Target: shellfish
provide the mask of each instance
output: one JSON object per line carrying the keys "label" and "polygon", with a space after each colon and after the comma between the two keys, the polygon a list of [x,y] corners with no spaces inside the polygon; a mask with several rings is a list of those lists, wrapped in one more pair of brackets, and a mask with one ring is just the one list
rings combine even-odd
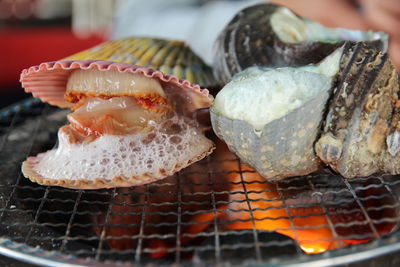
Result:
{"label": "shellfish", "polygon": [[321,136],[315,145],[316,154],[328,165],[345,177],[350,178],[359,176],[364,177],[382,171],[394,174],[400,174],[400,142],[400,130],[399,113],[400,104],[398,98],[399,89],[398,76],[394,67],[387,55],[362,44],[359,44],[353,47],[349,47],[349,52],[343,55],[342,62],[343,73],[339,78],[335,94],[329,104],[329,110]]}
{"label": "shellfish", "polygon": [[321,162],[314,152],[313,144],[318,136],[326,107],[327,102],[330,96],[335,76],[338,70],[342,50],[340,48],[318,66],[308,66],[296,68],[250,68],[234,77],[218,94],[211,109],[211,116],[212,126],[217,136],[224,140],[232,151],[239,156],[241,160],[252,167],[263,176],[270,179],[278,179],[287,177],[307,174],[321,168]]}
{"label": "shellfish", "polygon": [[251,68],[236,76],[219,92],[211,109],[211,116],[213,129],[243,161],[253,167],[264,177],[270,179],[281,179],[287,177],[307,174],[327,164],[346,178],[365,176],[381,171],[396,174],[400,173],[399,138],[399,103],[398,96],[399,88],[396,71],[388,56],[367,43],[346,43],[343,47],[338,49],[317,66],[274,68]]}
{"label": "shellfish", "polygon": [[108,41],[92,48],[75,54],[68,57],[62,60],[84,60],[93,59],[132,64],[160,71],[166,74],[175,76],[181,79],[186,80],[205,88],[213,87],[219,85],[214,77],[212,69],[182,41],[143,37],[128,37],[120,39]]}
{"label": "shellfish", "polygon": [[[29,158],[22,165],[23,174],[32,181],[46,185],[55,185],[72,188],[89,189],[132,186],[152,182],[169,176],[211,153],[214,148],[213,142],[205,137],[197,122],[192,117],[192,113],[198,109],[209,107],[213,99],[208,90],[190,82],[158,71],[135,65],[92,58],[83,60],[64,60],[45,63],[25,69],[21,75],[21,82],[26,91],[53,105],[70,108],[73,112],[67,115],[69,124],[60,128],[58,134],[58,147],[54,149]],[[109,58],[113,59],[112,52]]]}
{"label": "shellfish", "polygon": [[317,64],[347,41],[362,41],[369,42],[371,46],[379,50],[386,51],[388,43],[388,36],[381,32],[367,32],[327,28],[319,24],[298,16],[285,7],[269,4],[259,4],[244,9],[237,14],[229,23],[220,34],[215,43],[214,50],[214,68],[217,78],[226,83],[236,74],[252,66],[278,67],[291,66],[303,66],[309,64]]}

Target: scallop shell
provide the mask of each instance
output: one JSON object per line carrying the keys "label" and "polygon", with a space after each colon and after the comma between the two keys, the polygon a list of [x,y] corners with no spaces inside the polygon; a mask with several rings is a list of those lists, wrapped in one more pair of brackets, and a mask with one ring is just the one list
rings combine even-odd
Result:
{"label": "scallop shell", "polygon": [[173,75],[181,79],[187,80],[206,88],[218,85],[214,77],[212,69],[183,42],[151,38],[129,37],[103,43],[90,49],[83,51],[63,59],[68,61],[75,60],[98,60],[115,62],[131,64],[145,67],[160,71],[166,74]]}
{"label": "scallop shell", "polygon": [[339,82],[334,96],[330,103],[329,109],[322,135],[314,146],[319,157],[327,164],[342,175],[347,178],[368,176],[379,171],[400,174],[400,144],[399,101],[398,96],[399,90],[398,77],[395,69],[387,55],[361,43],[355,46],[348,46],[342,60],[342,72],[339,78]]}
{"label": "scallop shell", "polygon": [[58,179],[49,179],[38,173],[35,169],[35,165],[44,157],[47,152],[39,154],[33,157],[28,157],[26,161],[23,162],[22,167],[22,172],[24,176],[33,182],[43,185],[50,186],[58,186],[75,189],[99,189],[103,188],[126,187],[136,186],[151,183],[165,178],[174,174],[184,168],[202,159],[213,152],[215,147],[210,140],[210,144],[211,144],[207,150],[193,158],[187,160],[177,165],[172,169],[168,170],[161,169],[155,174],[142,173],[141,175],[128,177],[116,176],[113,179],[109,180],[101,178],[93,179],[75,179],[73,180],[60,178]]}
{"label": "scallop shell", "polygon": [[[271,18],[274,13],[283,9],[287,12],[292,12],[285,8],[271,4],[259,4],[244,9],[239,12],[222,31],[216,41],[214,47],[214,69],[218,79],[225,83],[229,81],[233,76],[251,66],[279,67],[290,66],[302,66],[310,64],[315,64],[319,62],[339,47],[343,45],[345,40],[360,38],[365,41],[370,41],[372,45],[379,49],[383,50],[387,49],[387,35],[383,33],[352,31],[341,29],[331,29],[341,36],[344,41],[307,41],[295,43],[289,43],[282,41],[274,31],[271,22]],[[312,23],[308,20],[298,17],[300,20]],[[323,30],[323,26],[319,25]]]}
{"label": "scallop shell", "polygon": [[43,63],[38,66],[33,66],[22,71],[20,81],[26,92],[30,92],[34,97],[38,97],[44,102],[60,107],[71,107],[71,103],[67,102],[64,98],[67,82],[71,72],[77,69],[82,69],[86,70],[95,69],[103,71],[112,70],[116,70],[120,72],[125,72],[142,74],[146,77],[157,79],[164,85],[164,89],[170,93],[188,99],[184,102],[189,110],[193,110],[208,107],[211,105],[213,98],[209,93],[207,89],[201,89],[199,85],[193,84],[185,80],[181,80],[174,76],[170,75],[166,75],[159,71],[124,63],[116,63],[107,61],[95,60],[77,60],[75,61],[59,61]]}
{"label": "scallop shell", "polygon": [[[192,111],[197,109],[209,107],[214,99],[209,94],[207,89],[201,89],[199,85],[193,84],[185,80],[181,80],[174,76],[170,75],[166,75],[159,71],[155,71],[147,68],[124,63],[118,63],[105,61],[87,60],[78,60],[74,61],[62,61],[43,63],[38,66],[34,66],[24,70],[21,75],[21,82],[26,91],[31,93],[45,102],[61,107],[69,107],[70,103],[66,102],[63,97],[66,89],[68,78],[72,71],[79,69],[95,69],[103,71],[112,70],[137,74],[156,79],[160,81],[166,93],[175,98],[180,98],[182,104],[177,108]],[[202,147],[198,146],[196,154],[191,154],[183,160],[175,164],[170,168],[160,168],[157,172],[151,173],[142,173],[128,177],[118,175],[111,179],[105,179],[101,177],[94,179],[89,179],[82,177],[77,177],[77,179],[64,179],[62,176],[57,179],[50,179],[37,172],[35,167],[50,151],[38,155],[34,157],[29,157],[22,165],[23,174],[32,181],[45,185],[51,185],[83,189],[91,189],[130,186],[145,184],[167,177],[210,154],[215,148],[212,142],[205,137],[201,141]],[[78,168],[86,168],[83,166],[75,166]],[[197,133],[197,136],[202,133]]]}

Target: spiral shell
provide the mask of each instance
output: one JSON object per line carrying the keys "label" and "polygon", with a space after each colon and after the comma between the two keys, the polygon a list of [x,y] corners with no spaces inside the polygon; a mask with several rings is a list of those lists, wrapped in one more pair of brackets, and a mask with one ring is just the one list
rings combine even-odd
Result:
{"label": "spiral shell", "polygon": [[[259,133],[254,130],[253,126],[241,120],[233,120],[220,115],[211,108],[211,119],[213,128],[218,137],[224,140],[232,152],[239,156],[242,161],[252,167],[264,177],[270,179],[280,179],[288,177],[307,174],[319,169],[322,165],[319,159],[315,154],[313,147],[314,142],[318,135],[323,113],[325,109],[325,104],[329,96],[329,90],[323,90],[317,96],[300,108],[294,110],[282,118],[273,121],[266,125]],[[306,116],[303,114],[311,114]]]}
{"label": "spiral shell", "polygon": [[[376,48],[382,50],[387,50],[387,35],[383,33],[373,32],[352,31],[343,29],[330,29],[318,24],[302,18],[296,15],[286,8],[271,4],[259,4],[241,10],[229,23],[220,34],[215,43],[214,48],[214,67],[217,78],[226,83],[236,74],[251,66],[279,67],[292,66],[302,66],[310,64],[315,64],[321,61],[335,50],[343,45],[345,40],[361,41],[361,40],[370,42]],[[285,31],[289,31],[288,35],[291,37],[295,35],[305,35],[309,32],[314,34],[312,41],[302,37],[289,42],[281,39],[280,35]],[[272,23],[273,16],[279,13],[285,16],[283,20]],[[306,31],[311,24],[312,30]],[[296,28],[299,31],[292,33]],[[335,38],[331,38],[330,35],[335,35]],[[300,26],[296,24],[305,24]]]}
{"label": "spiral shell", "polygon": [[367,43],[349,43],[345,44],[342,50],[335,82],[331,83],[330,88],[325,88],[313,99],[285,115],[266,124],[260,133],[255,132],[253,126],[242,120],[234,120],[222,115],[212,107],[211,117],[214,130],[243,161],[253,167],[263,176],[268,179],[277,179],[310,173],[326,164],[346,178],[363,177],[379,172],[384,172],[395,174],[400,174],[400,109],[398,76],[394,67],[387,55]]}
{"label": "spiral shell", "polygon": [[[298,68],[279,68],[275,69],[267,68],[252,68],[238,75],[222,89],[211,108],[211,118],[212,126],[217,136],[225,141],[231,151],[238,155],[241,160],[253,168],[267,179],[280,179],[293,176],[304,175],[322,168],[323,164],[315,153],[313,146],[319,135],[326,108],[327,102],[331,95],[333,86],[333,78],[339,67],[342,50],[340,48],[319,66]],[[250,112],[254,110],[246,106],[238,112],[231,111],[231,103],[244,106],[251,102],[255,105],[262,103],[258,112],[265,112],[270,115],[270,111],[266,111],[264,105],[270,105],[279,110],[283,108],[272,103],[258,101],[256,98],[260,98],[259,94],[269,95],[267,91],[274,89],[263,84],[269,81],[273,87],[281,87],[287,84],[291,85],[304,80],[318,81],[318,83],[309,83],[300,90],[304,92],[299,94],[301,98],[305,91],[310,91],[310,86],[318,86],[318,90],[307,98],[299,107],[287,109],[282,115],[276,115],[275,119],[264,122],[257,120],[256,124],[254,117],[243,117],[241,112]],[[246,96],[251,98],[249,102],[238,100],[246,104],[240,104],[236,101],[230,102],[229,97],[240,99]],[[248,80],[252,83],[252,87],[257,93],[247,93]],[[271,95],[264,100],[271,102]],[[332,63],[337,67],[329,70]],[[254,83],[254,79],[259,79],[260,83]],[[303,75],[303,79],[294,78]],[[300,100],[288,100],[294,103]],[[272,93],[278,94],[281,89]],[[281,73],[288,73],[281,77]],[[286,96],[290,99],[295,96]],[[227,89],[232,94],[227,94]]]}

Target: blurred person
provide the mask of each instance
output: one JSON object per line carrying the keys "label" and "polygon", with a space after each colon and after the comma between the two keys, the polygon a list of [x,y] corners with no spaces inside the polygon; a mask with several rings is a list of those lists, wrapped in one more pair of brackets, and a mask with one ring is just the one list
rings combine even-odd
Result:
{"label": "blurred person", "polygon": [[145,1],[139,0],[120,0],[117,4],[116,18],[111,36],[113,39],[131,36],[154,37],[169,39],[182,40],[186,41],[195,52],[205,60],[208,64],[212,64],[212,46],[215,40],[224,27],[233,17],[238,11],[248,6],[265,1],[261,0],[238,0],[234,1],[224,0],[219,1],[205,0],[149,0]]}
{"label": "blurred person", "polygon": [[338,27],[359,30],[372,30],[385,32],[390,35],[389,42],[389,53],[392,60],[396,66],[398,72],[400,72],[400,0],[270,0],[271,3],[279,4],[288,7],[298,14],[305,17],[318,22],[328,27]]}
{"label": "blurred person", "polygon": [[184,40],[192,47],[195,52],[204,58],[207,63],[212,63],[212,46],[219,33],[238,11],[248,6],[260,3],[269,2],[286,6],[300,15],[330,27],[339,27],[351,29],[383,31],[390,34],[389,52],[398,70],[400,70],[400,26],[400,0],[269,0],[171,0],[167,1],[163,0],[118,0],[117,13],[112,38],[118,38],[130,36],[146,36],[163,38]]}

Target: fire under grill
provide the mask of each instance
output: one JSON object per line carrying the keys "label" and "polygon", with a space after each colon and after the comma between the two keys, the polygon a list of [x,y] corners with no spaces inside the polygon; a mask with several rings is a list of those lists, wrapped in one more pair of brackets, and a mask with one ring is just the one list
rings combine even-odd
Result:
{"label": "fire under grill", "polygon": [[65,263],[85,265],[190,265],[265,265],[311,263],[327,264],[347,263],[396,251],[400,248],[398,225],[400,220],[399,209],[400,180],[398,176],[382,175],[346,180],[327,169],[311,175],[289,179],[277,182],[267,181],[242,163],[219,141],[210,132],[210,136],[217,144],[217,150],[205,159],[164,180],[143,186],[102,190],[71,190],[58,187],[48,187],[37,185],[24,178],[20,171],[21,162],[29,155],[33,155],[54,147],[58,127],[65,123],[65,112],[40,103],[32,98],[0,111],[0,174],[0,253],[32,262],[50,265]]}

